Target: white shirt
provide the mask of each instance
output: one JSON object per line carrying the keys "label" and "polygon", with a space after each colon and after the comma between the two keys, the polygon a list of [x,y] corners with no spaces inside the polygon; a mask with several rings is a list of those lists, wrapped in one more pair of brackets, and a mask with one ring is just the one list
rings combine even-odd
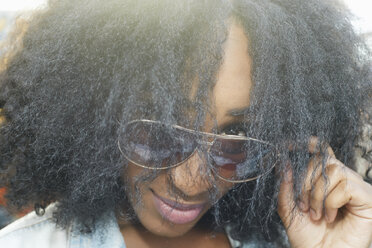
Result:
{"label": "white shirt", "polygon": [[114,215],[110,215],[104,222],[96,224],[98,228],[92,233],[88,234],[81,233],[76,224],[71,224],[68,228],[64,229],[57,226],[53,220],[53,213],[55,209],[55,204],[52,204],[47,207],[44,215],[40,217],[33,212],[17,220],[1,230],[0,231],[0,247],[3,248],[126,248],[124,240],[117,223]]}
{"label": "white shirt", "polygon": [[[126,248],[123,237],[114,214],[108,214],[102,221],[98,223],[94,232],[88,234],[82,233],[76,223],[73,223],[65,229],[59,228],[53,220],[53,213],[56,209],[56,202],[47,207],[43,216],[37,216],[34,211],[10,224],[4,228],[0,230],[0,248]],[[252,248],[257,247],[255,243],[243,243],[236,240],[232,239],[230,234],[231,228],[226,228],[226,233],[229,239],[232,248]]]}

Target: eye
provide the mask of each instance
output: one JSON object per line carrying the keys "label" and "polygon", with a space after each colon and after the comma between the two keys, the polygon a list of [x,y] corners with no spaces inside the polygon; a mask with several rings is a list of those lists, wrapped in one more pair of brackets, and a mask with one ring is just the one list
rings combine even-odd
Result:
{"label": "eye", "polygon": [[[232,163],[227,161],[233,161],[234,164],[240,163],[245,160],[246,156],[246,146],[247,140],[243,139],[235,139],[231,137],[224,138],[219,138],[215,139],[211,148],[211,152],[213,155],[216,164],[227,164],[227,163],[231,164]],[[243,123],[235,123],[224,127],[221,131],[219,135],[227,135],[243,137],[247,137],[247,133]]]}
{"label": "eye", "polygon": [[142,159],[140,160],[146,161],[150,161],[151,159],[151,154],[152,150],[148,145],[138,144],[131,142],[131,146],[133,150],[132,152],[133,152],[132,156],[135,155],[136,155]]}
{"label": "eye", "polygon": [[249,136],[247,134],[246,125],[245,127],[244,123],[233,123],[223,128],[220,133],[222,135],[233,135],[238,136],[245,137]]}

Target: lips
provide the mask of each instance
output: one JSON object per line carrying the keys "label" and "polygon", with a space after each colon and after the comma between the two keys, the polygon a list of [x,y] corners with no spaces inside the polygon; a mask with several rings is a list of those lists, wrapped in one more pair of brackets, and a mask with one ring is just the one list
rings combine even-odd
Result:
{"label": "lips", "polygon": [[155,206],[157,210],[163,218],[174,224],[185,224],[194,221],[200,214],[204,208],[205,204],[183,204],[167,199],[161,197],[153,193]]}

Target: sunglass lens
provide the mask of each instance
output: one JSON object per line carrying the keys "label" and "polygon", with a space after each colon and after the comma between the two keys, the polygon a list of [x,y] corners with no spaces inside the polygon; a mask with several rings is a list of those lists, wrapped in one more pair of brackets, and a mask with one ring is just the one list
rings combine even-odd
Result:
{"label": "sunglass lens", "polygon": [[273,146],[253,140],[239,140],[218,138],[214,142],[211,148],[209,158],[216,173],[222,178],[233,181],[240,181],[252,178],[256,178],[266,173],[271,167],[265,160],[269,157],[268,155],[273,153]]}
{"label": "sunglass lens", "polygon": [[149,168],[168,168],[188,158],[192,154],[195,149],[195,140],[190,133],[180,131],[180,130],[167,127],[161,123],[140,121],[136,122],[133,122],[127,125],[120,139],[120,147],[127,159],[133,162]]}

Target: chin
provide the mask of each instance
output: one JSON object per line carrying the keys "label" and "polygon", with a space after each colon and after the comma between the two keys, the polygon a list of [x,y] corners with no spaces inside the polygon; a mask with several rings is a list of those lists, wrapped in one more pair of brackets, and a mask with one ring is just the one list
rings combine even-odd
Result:
{"label": "chin", "polygon": [[155,235],[163,237],[174,238],[179,237],[184,235],[192,229],[193,228],[188,228],[190,229],[180,231],[172,230],[158,230],[160,229],[148,230],[151,232]]}
{"label": "chin", "polygon": [[182,236],[188,232],[194,227],[196,223],[182,224],[183,225],[169,223],[165,220],[161,219],[156,221],[152,221],[152,222],[147,218],[148,219],[142,221],[140,217],[140,221],[143,226],[150,232],[155,235],[163,237],[175,238],[176,237]]}

